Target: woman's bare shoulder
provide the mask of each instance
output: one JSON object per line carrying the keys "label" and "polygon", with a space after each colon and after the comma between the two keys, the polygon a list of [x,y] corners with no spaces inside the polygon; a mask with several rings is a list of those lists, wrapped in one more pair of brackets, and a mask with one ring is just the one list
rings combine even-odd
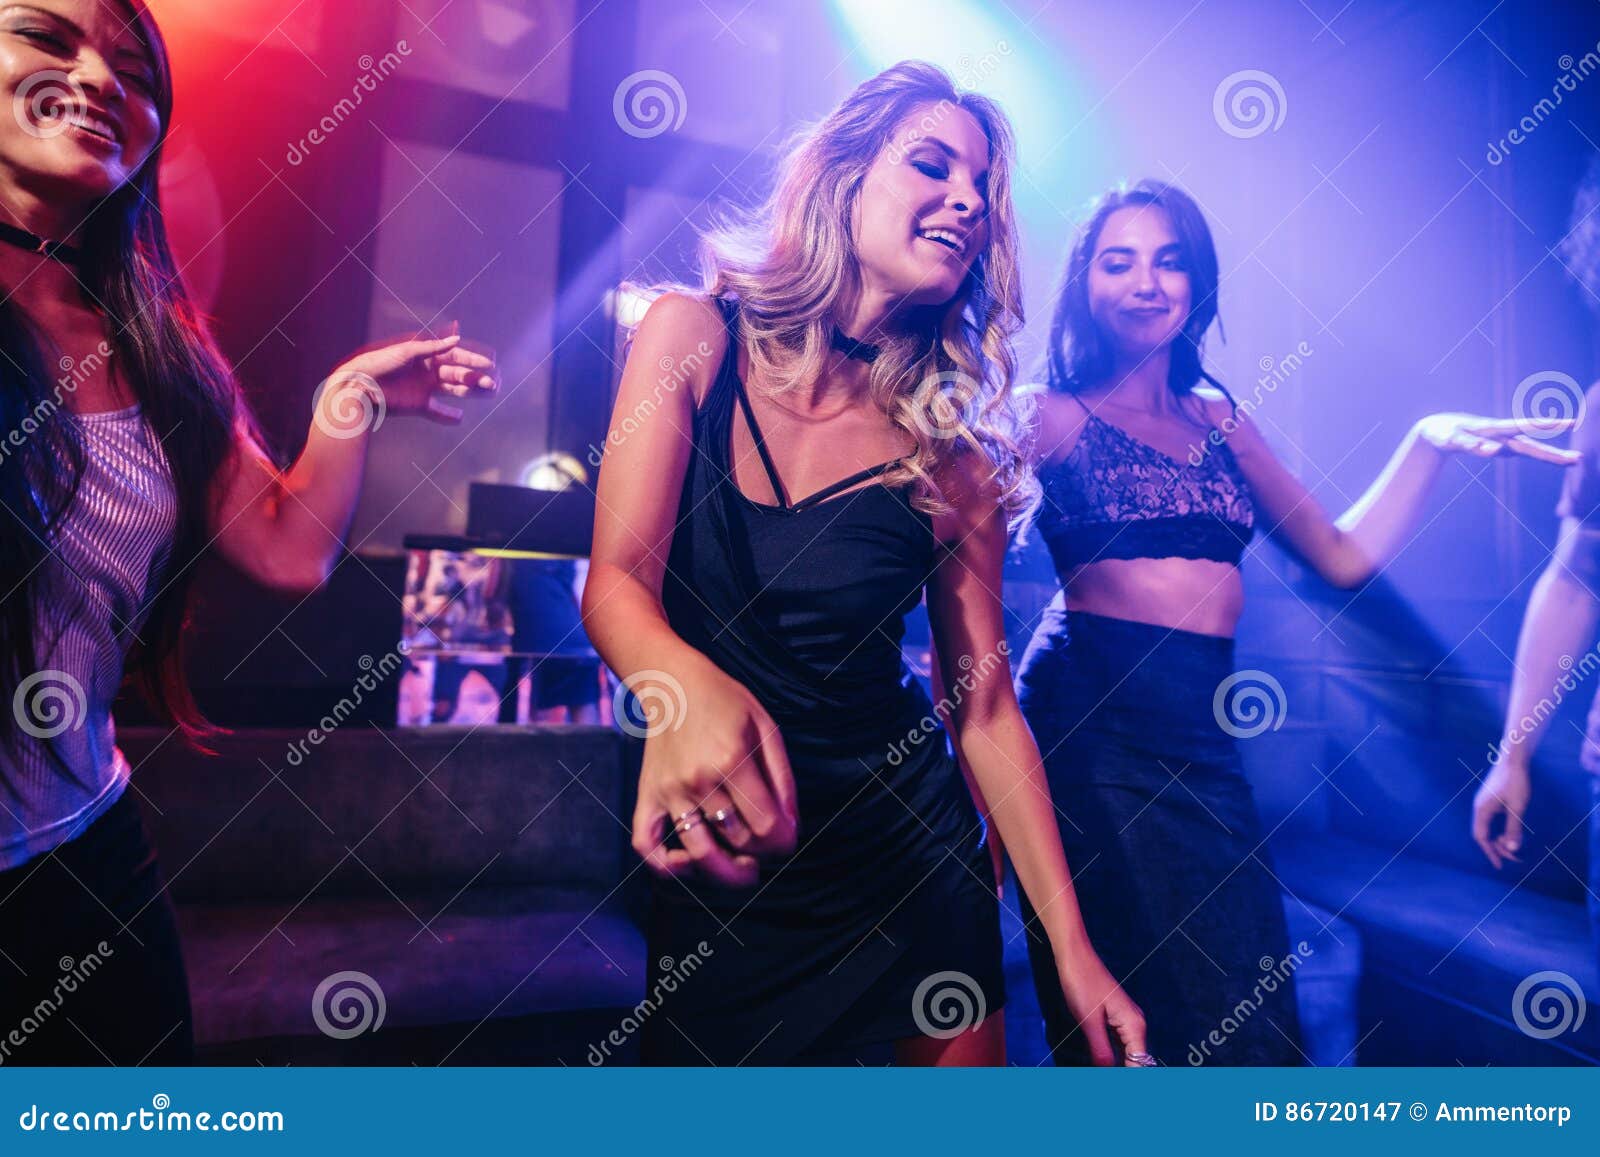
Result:
{"label": "woman's bare shoulder", "polygon": [[1031,457],[1036,466],[1059,462],[1069,454],[1076,445],[1088,417],[1088,411],[1081,403],[1063,393],[1050,390],[1042,384],[1030,388],[1036,391]]}
{"label": "woman's bare shoulder", "polygon": [[656,365],[661,376],[689,382],[696,409],[700,406],[726,350],[728,331],[720,306],[708,295],[672,290],[651,302],[633,337],[631,347]]}

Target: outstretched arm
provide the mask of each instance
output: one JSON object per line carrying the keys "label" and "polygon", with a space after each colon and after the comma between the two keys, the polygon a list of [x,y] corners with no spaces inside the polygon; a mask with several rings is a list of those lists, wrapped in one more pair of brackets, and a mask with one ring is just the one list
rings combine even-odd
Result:
{"label": "outstretched arm", "polygon": [[1393,559],[1413,534],[1428,494],[1449,452],[1489,457],[1508,452],[1560,465],[1572,465],[1577,455],[1550,445],[1543,440],[1572,427],[1570,421],[1491,420],[1463,414],[1434,414],[1421,420],[1409,430],[1377,478],[1344,513],[1333,519],[1275,455],[1248,414],[1235,411],[1218,392],[1198,390],[1213,428],[1223,432],[1272,535],[1329,583],[1345,589],[1361,586]]}
{"label": "outstretched arm", "polygon": [[219,477],[211,527],[217,547],[230,561],[263,585],[307,593],[321,584],[337,561],[360,495],[368,442],[379,422],[388,415],[416,413],[450,424],[461,421],[461,412],[438,398],[441,393],[457,397],[492,392],[497,386],[491,357],[462,348],[458,333],[439,339],[405,339],[380,345],[354,355],[332,373],[316,394],[312,424],[304,449],[292,467],[280,471],[242,424],[236,432],[231,458]]}

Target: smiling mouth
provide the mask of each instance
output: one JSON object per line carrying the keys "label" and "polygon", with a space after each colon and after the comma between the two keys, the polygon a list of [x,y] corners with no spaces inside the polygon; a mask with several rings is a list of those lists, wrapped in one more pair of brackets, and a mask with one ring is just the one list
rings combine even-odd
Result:
{"label": "smiling mouth", "polygon": [[73,111],[65,113],[65,120],[72,127],[82,132],[111,144],[120,144],[120,139],[114,127],[107,121],[90,113]]}
{"label": "smiling mouth", "polygon": [[76,107],[68,103],[59,103],[46,110],[41,118],[42,122],[50,127],[65,126],[80,133],[111,145],[121,145],[120,133],[114,123],[107,118],[90,110]]}
{"label": "smiling mouth", "polygon": [[953,232],[942,229],[927,229],[918,231],[917,236],[921,238],[942,246],[958,256],[965,253],[967,245],[965,240]]}

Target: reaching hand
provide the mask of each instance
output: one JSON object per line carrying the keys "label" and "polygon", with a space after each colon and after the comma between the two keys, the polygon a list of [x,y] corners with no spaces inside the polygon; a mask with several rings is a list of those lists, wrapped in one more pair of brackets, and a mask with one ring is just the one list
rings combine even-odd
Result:
{"label": "reaching hand", "polygon": [[[451,333],[441,338],[414,337],[393,339],[364,348],[343,361],[328,378],[326,393],[356,389],[369,396],[361,404],[369,414],[374,408],[383,413],[423,416],[443,424],[459,424],[464,411],[442,399],[441,394],[457,398],[488,395],[498,388],[493,355],[463,347],[458,323],[451,323]],[[330,420],[338,427],[348,426],[341,400],[338,396],[326,400],[331,411]]]}
{"label": "reaching hand", "polygon": [[1579,452],[1550,446],[1546,440],[1571,430],[1577,419],[1533,418],[1492,419],[1472,414],[1448,412],[1430,415],[1420,420],[1416,425],[1417,435],[1441,451],[1491,457],[1507,451],[1552,464],[1566,466],[1574,465],[1582,458]]}

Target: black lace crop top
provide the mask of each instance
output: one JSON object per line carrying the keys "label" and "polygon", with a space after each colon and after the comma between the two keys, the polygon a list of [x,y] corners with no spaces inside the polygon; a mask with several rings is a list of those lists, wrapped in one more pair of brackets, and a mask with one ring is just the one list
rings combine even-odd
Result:
{"label": "black lace crop top", "polygon": [[1032,520],[1046,543],[1059,575],[1080,564],[1099,560],[1172,557],[1215,560],[1237,566],[1254,533],[1254,509],[1249,489],[1227,444],[1216,437],[1198,441],[1189,460],[1178,460],[1085,409],[1087,414],[1078,442],[1065,458],[1039,469],[1043,497]]}

